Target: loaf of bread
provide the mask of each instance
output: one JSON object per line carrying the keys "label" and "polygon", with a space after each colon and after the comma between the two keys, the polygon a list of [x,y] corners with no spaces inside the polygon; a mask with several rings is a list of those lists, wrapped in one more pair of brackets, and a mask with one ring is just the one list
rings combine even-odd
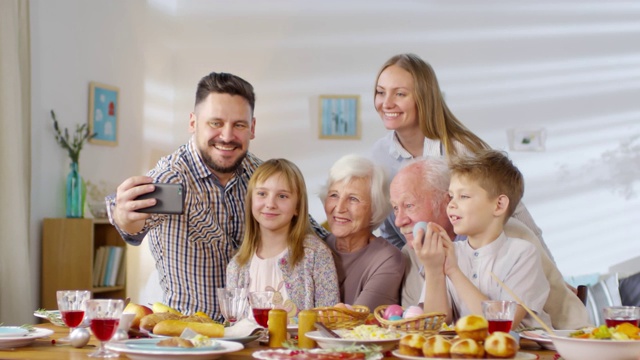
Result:
{"label": "loaf of bread", "polygon": [[207,323],[190,321],[176,320],[164,320],[157,323],[153,329],[153,333],[157,335],[174,336],[180,336],[186,327],[199,334],[214,338],[219,338],[224,336],[224,326],[220,324],[212,322],[213,323]]}
{"label": "loaf of bread", "polygon": [[148,332],[152,332],[156,324],[164,320],[178,319],[182,316],[180,315],[168,312],[162,313],[155,313],[144,316],[140,321],[140,326],[139,324],[140,329],[144,330]]}

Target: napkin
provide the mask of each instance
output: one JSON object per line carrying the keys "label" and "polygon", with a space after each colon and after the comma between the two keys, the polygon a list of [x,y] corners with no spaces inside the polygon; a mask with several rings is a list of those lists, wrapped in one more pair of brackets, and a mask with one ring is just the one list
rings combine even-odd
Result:
{"label": "napkin", "polygon": [[243,319],[238,321],[233,325],[229,327],[225,328],[224,337],[234,338],[247,337],[255,333],[264,329],[264,328],[255,322],[249,319]]}

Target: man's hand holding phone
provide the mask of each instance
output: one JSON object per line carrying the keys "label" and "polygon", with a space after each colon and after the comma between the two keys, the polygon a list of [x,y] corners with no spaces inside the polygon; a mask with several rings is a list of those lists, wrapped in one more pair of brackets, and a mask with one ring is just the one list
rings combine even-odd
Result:
{"label": "man's hand holding phone", "polygon": [[[163,199],[159,194],[158,197],[146,194],[155,193],[158,185],[153,183],[153,178],[146,176],[135,176],[127,179],[119,185],[116,192],[115,207],[113,213],[113,219],[120,229],[131,234],[139,232],[143,227],[146,219],[150,217],[150,208],[152,210],[158,206]],[[183,210],[183,198],[177,203],[172,199],[168,210],[176,211],[176,206],[179,202],[180,214]],[[168,191],[164,194],[178,194],[177,188],[175,192]],[[153,212],[160,213],[164,209],[160,209]],[[180,196],[183,196],[184,191],[180,189]],[[182,186],[179,184],[171,184],[174,186]],[[140,211],[146,208],[146,213]],[[168,205],[165,201],[163,207]]]}

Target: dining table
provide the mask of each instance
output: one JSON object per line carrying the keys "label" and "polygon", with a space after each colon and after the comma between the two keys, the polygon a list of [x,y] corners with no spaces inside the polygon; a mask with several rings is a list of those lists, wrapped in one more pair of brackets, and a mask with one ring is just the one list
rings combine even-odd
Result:
{"label": "dining table", "polygon": [[[11,359],[18,359],[49,360],[53,359],[60,360],[71,360],[94,359],[88,355],[95,351],[99,345],[99,341],[92,335],[87,346],[80,348],[75,348],[67,344],[57,341],[69,334],[68,328],[54,325],[50,323],[43,323],[34,326],[41,328],[53,330],[53,334],[45,338],[38,339],[28,346],[13,348],[0,348],[0,360]],[[271,348],[261,344],[257,340],[248,344],[242,349],[238,351],[219,355],[218,359],[228,360],[253,359],[252,354],[257,351]],[[521,339],[520,343],[522,352],[536,354],[539,360],[555,360],[557,357],[556,351],[541,349],[537,343],[526,339]],[[384,359],[398,359],[390,353],[385,353]],[[111,359],[127,359],[126,354],[120,354],[119,356]]]}

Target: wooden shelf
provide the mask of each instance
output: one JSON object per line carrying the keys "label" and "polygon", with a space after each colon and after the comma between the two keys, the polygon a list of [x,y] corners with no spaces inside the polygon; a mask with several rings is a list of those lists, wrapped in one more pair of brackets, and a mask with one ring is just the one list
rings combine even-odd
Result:
{"label": "wooden shelf", "polygon": [[[40,308],[57,309],[56,290],[91,290],[94,298],[126,298],[126,284],[108,287],[93,287],[93,273],[95,250],[101,246],[126,246],[115,228],[105,219],[83,219],[61,218],[47,218],[43,220],[42,241],[41,298]],[[126,263],[126,250],[122,260]]]}

